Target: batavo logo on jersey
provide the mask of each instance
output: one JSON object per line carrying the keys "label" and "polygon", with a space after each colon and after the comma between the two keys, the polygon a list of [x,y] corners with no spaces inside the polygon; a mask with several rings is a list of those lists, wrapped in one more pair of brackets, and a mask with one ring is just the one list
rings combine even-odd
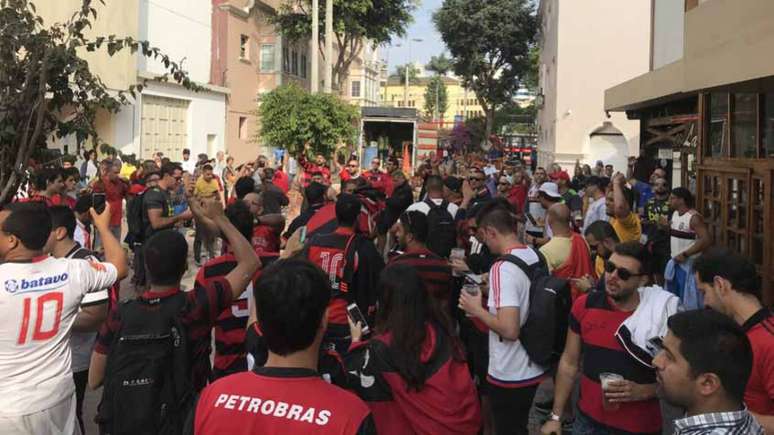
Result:
{"label": "batavo logo on jersey", "polygon": [[67,281],[69,277],[67,273],[63,273],[58,275],[29,280],[25,279],[18,280],[14,279],[5,280],[4,287],[7,292],[13,294],[20,294],[34,292],[46,291],[59,288]]}
{"label": "batavo logo on jersey", "polygon": [[243,412],[260,413],[264,415],[287,419],[302,422],[313,423],[322,426],[328,425],[332,412],[328,410],[317,410],[312,407],[306,407],[295,404],[290,404],[281,401],[267,400],[263,400],[259,398],[239,395],[220,394],[216,400],[214,407]]}

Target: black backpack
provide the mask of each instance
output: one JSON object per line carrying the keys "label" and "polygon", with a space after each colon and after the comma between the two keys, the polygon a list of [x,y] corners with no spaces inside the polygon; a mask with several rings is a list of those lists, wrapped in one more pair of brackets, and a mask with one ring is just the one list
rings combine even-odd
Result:
{"label": "black backpack", "polygon": [[456,224],[454,218],[448,210],[449,201],[443,200],[440,205],[437,205],[429,198],[424,201],[430,208],[427,215],[428,225],[428,235],[427,245],[428,249],[437,255],[448,258],[452,249],[457,246],[457,241]]}
{"label": "black backpack", "polygon": [[546,367],[556,364],[559,360],[564,349],[567,333],[570,311],[572,307],[571,289],[568,281],[549,274],[544,256],[536,250],[540,261],[532,265],[528,265],[520,258],[510,254],[502,256],[498,260],[506,261],[518,266],[527,276],[531,280],[529,299],[530,303],[525,324],[520,329],[519,339],[531,361]]}
{"label": "black backpack", "polygon": [[145,209],[143,205],[144,195],[145,191],[137,195],[128,202],[126,215],[128,231],[124,241],[131,247],[144,242],[146,230],[146,225],[144,217]]}
{"label": "black backpack", "polygon": [[145,301],[140,299],[125,302],[118,306],[122,326],[114,338],[107,360],[104,388],[97,419],[103,434],[181,434],[186,419],[194,404],[195,392],[192,384],[188,340],[180,319],[186,302],[185,293],[180,292],[172,297]]}

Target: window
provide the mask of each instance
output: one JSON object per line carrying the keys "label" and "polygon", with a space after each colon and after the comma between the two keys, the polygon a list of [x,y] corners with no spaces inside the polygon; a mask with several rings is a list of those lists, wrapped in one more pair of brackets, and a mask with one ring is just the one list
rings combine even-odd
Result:
{"label": "window", "polygon": [[734,103],[733,108],[732,126],[733,138],[733,153],[732,157],[743,158],[757,158],[757,152],[756,148],[757,124],[756,116],[757,110],[757,94],[751,93],[732,94]]}
{"label": "window", "polygon": [[249,60],[249,37],[245,35],[240,35],[240,58],[242,59]]}
{"label": "window", "polygon": [[359,81],[352,81],[351,97],[358,98],[360,97],[360,90],[361,82]]}
{"label": "window", "polygon": [[728,125],[729,93],[714,93],[709,95],[710,117],[707,136],[708,140],[709,150],[708,155],[712,157],[722,157],[726,155],[726,151],[728,147],[728,138],[727,129]]}
{"label": "window", "polygon": [[288,73],[290,72],[290,52],[288,47],[283,47],[283,72]]}
{"label": "window", "polygon": [[247,139],[248,134],[247,129],[247,117],[241,116],[239,118],[239,122],[238,126],[239,130],[238,132],[239,136],[239,139]]}
{"label": "window", "polygon": [[266,72],[273,72],[275,69],[275,46],[271,44],[265,44],[261,46],[261,57],[260,61],[261,63],[260,70]]}
{"label": "window", "polygon": [[307,76],[307,58],[306,54],[302,54],[301,56],[300,67],[300,73],[302,78],[306,78]]}
{"label": "window", "polygon": [[294,76],[299,74],[298,62],[299,58],[298,53],[296,49],[291,50],[291,72]]}
{"label": "window", "polygon": [[760,110],[761,118],[761,143],[760,158],[774,158],[774,93],[768,93],[763,95],[762,100],[762,105]]}

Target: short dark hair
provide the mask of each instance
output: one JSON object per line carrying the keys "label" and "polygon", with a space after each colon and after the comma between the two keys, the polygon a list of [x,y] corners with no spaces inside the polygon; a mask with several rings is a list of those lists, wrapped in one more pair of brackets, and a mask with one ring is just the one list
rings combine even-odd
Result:
{"label": "short dark hair", "polygon": [[209,163],[202,166],[202,171],[213,171],[213,166]]}
{"label": "short dark hair", "polygon": [[681,187],[676,187],[671,190],[671,195],[681,199],[685,202],[688,207],[694,207],[694,198],[692,193],[687,188]]}
{"label": "short dark hair", "polygon": [[426,178],[425,185],[426,191],[430,192],[430,191],[438,193],[443,191],[444,184],[443,180],[440,176],[436,175],[431,175]]}
{"label": "short dark hair", "polygon": [[742,328],[727,316],[712,310],[694,310],[675,314],[668,319],[668,327],[672,334],[680,340],[679,350],[684,359],[689,363],[691,372],[694,377],[707,373],[713,373],[719,377],[725,391],[731,399],[741,403],[752,368],[753,360],[752,348],[749,340]]}
{"label": "short dark hair", "polygon": [[191,153],[190,149],[186,148],[182,150],[182,154],[186,154],[190,155]]}
{"label": "short dark hair", "polygon": [[272,181],[273,178],[275,174],[275,170],[272,168],[268,167],[263,169],[263,180],[266,181]]}
{"label": "short dark hair", "polygon": [[86,193],[81,195],[77,197],[75,205],[73,209],[76,213],[85,213],[89,211],[89,209],[93,207],[93,202],[91,194]]}
{"label": "short dark hair", "polygon": [[25,247],[30,250],[37,251],[43,249],[47,241],[50,234],[52,225],[51,216],[46,206],[42,203],[31,202],[29,203],[13,203],[5,206],[3,210],[11,212],[2,225],[2,231],[8,234],[15,236],[21,243]]}
{"label": "short dark hair", "polygon": [[362,205],[360,201],[356,196],[346,193],[342,193],[338,198],[335,207],[336,218],[339,226],[348,227],[354,227],[357,221]]}
{"label": "short dark hair", "polygon": [[254,217],[247,204],[241,200],[238,200],[226,207],[225,211],[225,215],[238,231],[248,240],[252,240]]}
{"label": "short dark hair", "polygon": [[304,193],[307,200],[310,205],[320,203],[324,201],[326,192],[327,190],[326,186],[316,182],[311,182],[309,186],[305,188]]}
{"label": "short dark hair", "polygon": [[235,184],[234,188],[237,199],[243,199],[247,194],[255,191],[255,180],[251,177],[247,176],[243,176],[238,179]]}
{"label": "short dark hair", "polygon": [[627,242],[620,243],[614,248],[614,253],[618,255],[634,258],[640,263],[640,273],[647,275],[650,275],[652,269],[651,266],[651,255],[647,248],[638,241],[629,241]]}
{"label": "short dark hair", "polygon": [[493,228],[502,234],[508,234],[517,232],[517,219],[510,207],[510,204],[503,198],[497,198],[492,200],[483,206],[476,216],[476,223],[479,228],[489,227]]}
{"label": "short dark hair", "polygon": [[33,181],[33,185],[37,190],[41,191],[46,189],[49,182],[53,182],[59,177],[63,175],[62,169],[58,168],[48,167],[50,168],[44,168],[37,172],[35,176]]}
{"label": "short dark hair", "polygon": [[48,209],[51,217],[52,225],[51,229],[52,231],[60,227],[65,228],[69,239],[73,239],[76,226],[76,219],[73,210],[66,206],[60,206],[53,206]]}
{"label": "short dark hair", "polygon": [[182,171],[182,166],[177,163],[171,162],[167,162],[162,164],[160,171],[160,175],[162,178],[167,175],[174,176],[174,172],[178,170]]}
{"label": "short dark hair", "polygon": [[144,250],[145,264],[149,283],[155,285],[175,285],[179,283],[185,272],[187,264],[188,245],[184,237],[180,232],[173,230],[163,230],[151,236],[145,243],[143,248]]}
{"label": "short dark hair", "polygon": [[418,211],[405,211],[400,217],[400,222],[406,230],[409,233],[419,242],[424,243],[427,241],[429,232],[427,215]]}
{"label": "short dark hair", "polygon": [[66,179],[70,177],[73,177],[75,181],[79,181],[80,179],[80,173],[78,169],[79,168],[71,167],[66,169],[62,169],[62,173],[63,179]]}
{"label": "short dark hair", "polygon": [[586,186],[594,186],[598,188],[603,191],[608,187],[610,180],[609,178],[600,176],[590,176],[586,181]]}
{"label": "short dark hair", "polygon": [[538,194],[539,198],[542,199],[549,201],[553,203],[558,203],[562,201],[562,197],[561,196],[557,197],[553,197],[542,191],[539,191]]}
{"label": "short dark hair", "polygon": [[751,294],[760,300],[762,298],[761,291],[761,282],[754,263],[744,256],[725,247],[716,246],[711,248],[703,253],[695,260],[693,268],[702,282],[707,283],[711,283],[717,275],[729,281],[735,290],[740,293]]}
{"label": "short dark hair", "polygon": [[307,260],[299,258],[276,261],[262,272],[254,288],[254,298],[256,303],[257,315],[267,347],[273,353],[283,356],[309,348],[314,342],[330,299],[331,292],[330,281],[323,271]]}
{"label": "short dark hair", "polygon": [[592,223],[588,226],[585,232],[585,236],[591,235],[598,241],[602,241],[608,238],[612,239],[615,242],[619,244],[620,240],[612,225],[606,221],[600,220]]}

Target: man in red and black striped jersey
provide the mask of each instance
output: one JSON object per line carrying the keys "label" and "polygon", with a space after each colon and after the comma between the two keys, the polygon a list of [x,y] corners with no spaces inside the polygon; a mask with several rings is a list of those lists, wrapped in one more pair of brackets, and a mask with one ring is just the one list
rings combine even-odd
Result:
{"label": "man in red and black striped jersey", "polygon": [[453,280],[450,266],[447,260],[433,253],[427,248],[426,243],[428,236],[428,229],[427,216],[419,211],[408,211],[403,213],[393,228],[397,239],[403,253],[389,261],[389,265],[398,264],[404,264],[415,268],[418,274],[424,283],[430,295],[441,302],[446,309],[452,290]]}
{"label": "man in red and black striped jersey", "polygon": [[725,314],[735,320],[745,331],[750,341],[753,352],[753,366],[744,396],[744,402],[767,433],[774,433],[774,315],[761,304],[761,289],[755,265],[747,258],[722,247],[717,247],[705,252],[694,262],[694,268],[698,290],[703,294],[705,306]]}
{"label": "man in red and black striped jersey", "polygon": [[317,265],[328,274],[333,292],[328,312],[328,325],[324,345],[333,345],[339,354],[344,355],[349,347],[350,341],[346,307],[355,302],[367,319],[373,319],[376,307],[376,285],[384,265],[383,261],[372,242],[356,232],[355,228],[362,205],[357,197],[345,193],[340,195],[335,205],[336,219],[339,226],[330,234],[316,234],[309,239],[304,247],[304,256]]}
{"label": "man in red and black striped jersey", "polygon": [[257,313],[268,350],[268,357],[264,366],[222,378],[212,384],[203,391],[198,401],[192,425],[184,433],[201,435],[228,434],[237,435],[260,434],[304,435],[308,434],[367,435],[376,433],[372,416],[367,406],[352,393],[329,384],[322,379],[317,372],[319,352],[327,321],[325,314],[331,298],[331,290],[328,278],[321,270],[304,259],[282,260],[267,268],[256,283],[254,291]]}
{"label": "man in red and black striped jersey", "polygon": [[[245,332],[249,316],[248,305],[248,296],[254,286],[250,284],[240,296],[232,301],[231,306],[223,310],[218,317],[214,328],[215,344],[215,351],[212,377],[216,379],[231,374],[247,370],[245,339]],[[197,272],[194,289],[203,289],[212,284],[215,280],[223,278],[237,266],[236,256],[228,250],[226,253],[207,262]],[[227,207],[225,213],[229,220],[247,240],[252,236],[253,224],[253,217],[247,205],[240,200]],[[268,253],[256,251],[260,257],[262,268],[278,258],[278,253]],[[260,268],[255,274],[254,280],[260,275]]]}
{"label": "man in red and black striped jersey", "polygon": [[[607,261],[605,269],[605,292],[597,291],[585,294],[574,301],[570,316],[570,326],[564,351],[556,375],[554,404],[550,419],[543,427],[543,433],[561,432],[561,418],[571,394],[576,374],[581,370],[580,389],[580,399],[577,405],[578,411],[574,424],[574,433],[660,434],[662,430],[661,408],[656,395],[657,386],[655,370],[634,359],[614,336],[622,323],[634,313],[640,303],[639,288],[647,285],[649,278],[648,251],[637,241],[617,245],[614,252]],[[600,378],[601,373],[612,373],[622,376],[625,380],[612,382],[603,390]]]}

